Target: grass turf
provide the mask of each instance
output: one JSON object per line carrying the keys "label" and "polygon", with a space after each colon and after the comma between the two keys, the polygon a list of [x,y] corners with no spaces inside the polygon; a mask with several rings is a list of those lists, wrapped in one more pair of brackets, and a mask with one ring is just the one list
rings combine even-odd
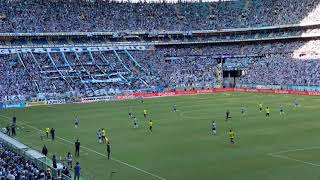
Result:
{"label": "grass turf", "polygon": [[[255,179],[264,180],[298,180],[302,179],[315,180],[320,180],[320,158],[319,154],[320,148],[319,133],[320,135],[319,108],[320,98],[304,96],[239,93],[221,93],[217,94],[196,95],[147,99],[142,103],[138,100],[84,104],[75,104],[33,107],[25,109],[8,109],[0,111],[1,126],[7,125],[5,116],[12,117],[15,113],[19,127],[17,138],[26,144],[40,151],[44,143],[48,147],[50,157],[54,154],[65,157],[68,151],[74,153],[74,142],[78,137],[82,145],[89,149],[81,148],[80,158],[74,158],[74,161],[79,161],[84,175],[92,179],[101,180],[111,179],[116,180],[155,180],[159,178],[113,160],[109,160],[100,154],[106,154],[106,145],[98,145],[96,133],[99,128],[106,128],[108,137],[111,143],[112,157],[128,164],[169,180],[204,180],[208,179],[231,180],[251,180]],[[69,141],[58,139],[53,143],[48,140],[40,141],[40,135],[45,135],[30,126],[43,130],[47,127],[55,127],[57,136]],[[259,101],[271,108],[271,119],[265,119],[265,113],[257,111]],[[133,122],[127,117],[130,107],[139,121],[139,129],[133,129]],[[228,131],[231,127],[236,133],[236,145],[229,144]],[[218,134],[214,135],[210,132],[212,119],[216,121]],[[148,122],[149,118],[154,121],[153,134],[148,134]],[[80,118],[80,128],[74,129],[74,119],[77,114]],[[279,116],[279,104],[284,104],[286,116]],[[302,106],[298,108],[293,108],[293,100],[296,96]],[[229,108],[232,119],[225,123],[225,112]],[[240,113],[242,105],[247,108],[247,115],[243,118]],[[171,108],[173,104],[177,104],[178,112],[174,113]],[[143,118],[143,109],[148,109],[148,118]],[[281,157],[272,156],[268,153],[281,152]],[[294,149],[310,148],[305,150],[290,151]]]}

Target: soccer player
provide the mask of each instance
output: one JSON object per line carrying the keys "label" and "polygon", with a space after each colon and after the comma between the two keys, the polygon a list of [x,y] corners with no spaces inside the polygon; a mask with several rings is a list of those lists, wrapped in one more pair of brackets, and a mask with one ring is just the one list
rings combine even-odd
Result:
{"label": "soccer player", "polygon": [[231,118],[229,109],[227,109],[226,113],[226,117],[225,121],[226,121],[230,118]]}
{"label": "soccer player", "polygon": [[109,160],[110,158],[111,150],[110,143],[108,140],[107,147],[107,154]]}
{"label": "soccer player", "polygon": [[105,143],[106,143],[106,131],[103,127],[102,129],[102,142]]}
{"label": "soccer player", "polygon": [[46,128],[45,130],[46,134],[46,137],[49,138],[49,136],[50,128]]}
{"label": "soccer player", "polygon": [[102,143],[102,132],[100,128],[97,133],[99,145],[100,144]]}
{"label": "soccer player", "polygon": [[147,118],[147,110],[145,109],[143,113],[145,118]]}
{"label": "soccer player", "polygon": [[246,114],[246,108],[245,107],[241,107],[241,112],[242,116],[245,116]]}
{"label": "soccer player", "polygon": [[80,143],[78,138],[75,143],[75,157],[79,157],[80,153]]}
{"label": "soccer player", "polygon": [[299,106],[299,103],[297,99],[295,97],[294,102],[294,106],[295,108]]}
{"label": "soccer player", "polygon": [[137,119],[136,117],[133,117],[133,123],[134,127],[133,125],[134,128],[138,128],[138,124]]}
{"label": "soccer player", "polygon": [[281,103],[279,109],[280,107],[280,115],[285,115],[284,108],[282,104]]}
{"label": "soccer player", "polygon": [[173,111],[176,112],[177,110],[176,104],[174,104],[173,107]]}
{"label": "soccer player", "polygon": [[215,136],[217,132],[216,131],[217,126],[216,125],[215,121],[212,121],[212,131]]}
{"label": "soccer player", "polygon": [[270,118],[270,108],[268,107],[267,106],[265,110],[266,114],[266,118]]}
{"label": "soccer player", "polygon": [[76,116],[75,121],[75,128],[78,128],[79,124],[80,121],[78,116]]}
{"label": "soccer player", "polygon": [[53,128],[51,128],[50,133],[52,142],[53,140],[54,142],[55,136],[55,129]]}
{"label": "soccer player", "polygon": [[263,110],[263,103],[259,103],[259,111],[262,112]]}
{"label": "soccer player", "polygon": [[229,133],[230,143],[233,144],[235,143],[234,138],[235,140],[235,134],[232,130],[231,128],[229,131]]}
{"label": "soccer player", "polygon": [[149,130],[152,135],[152,131],[153,123],[151,119],[149,122]]}

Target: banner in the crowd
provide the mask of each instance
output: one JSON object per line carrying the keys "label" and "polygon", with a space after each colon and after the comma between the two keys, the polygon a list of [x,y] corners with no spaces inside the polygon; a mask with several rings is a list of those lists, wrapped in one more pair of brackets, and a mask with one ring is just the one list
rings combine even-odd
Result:
{"label": "banner in the crowd", "polygon": [[49,105],[58,104],[66,104],[66,103],[65,99],[58,99],[54,100],[47,100],[47,104]]}
{"label": "banner in the crowd", "polygon": [[58,52],[87,52],[104,51],[123,50],[133,50],[137,51],[150,50],[155,48],[152,46],[137,46],[131,45],[133,46],[112,46],[92,47],[68,47],[54,48],[56,47],[48,48],[4,48],[0,49],[0,54],[6,54],[25,53],[31,53],[29,52],[36,53],[42,53],[53,52],[51,53]]}
{"label": "banner in the crowd", "polygon": [[110,101],[115,99],[115,97],[113,96],[101,96],[99,97],[93,97],[81,98],[81,102],[84,103],[94,102],[101,101]]}
{"label": "banner in the crowd", "polygon": [[12,103],[6,104],[8,103],[0,104],[0,108],[5,108],[3,109],[10,108],[25,108],[26,107],[26,103],[24,102],[20,102],[16,103]]}
{"label": "banner in the crowd", "polygon": [[260,89],[267,89],[280,90],[281,88],[281,86],[277,85],[257,85],[253,88]]}
{"label": "banner in the crowd", "polygon": [[82,83],[87,83],[89,84],[94,83],[103,83],[108,82],[106,83],[113,82],[111,83],[116,82],[122,82],[122,79],[120,78],[108,78],[110,79],[102,80],[93,79],[91,80],[81,80]]}
{"label": "banner in the crowd", "polygon": [[28,107],[33,106],[37,106],[46,105],[47,103],[47,101],[34,101],[32,102],[27,102],[26,105]]}
{"label": "banner in the crowd", "polygon": [[290,90],[303,91],[319,91],[320,93],[320,87],[318,86],[288,86],[289,91]]}

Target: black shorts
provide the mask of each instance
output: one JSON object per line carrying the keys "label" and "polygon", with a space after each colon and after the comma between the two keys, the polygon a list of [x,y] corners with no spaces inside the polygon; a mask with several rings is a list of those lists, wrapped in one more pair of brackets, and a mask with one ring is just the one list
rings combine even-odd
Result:
{"label": "black shorts", "polygon": [[269,117],[270,115],[270,113],[266,113],[266,116]]}
{"label": "black shorts", "polygon": [[149,126],[149,129],[152,130],[152,126]]}
{"label": "black shorts", "polygon": [[262,111],[262,108],[259,108],[260,111]]}

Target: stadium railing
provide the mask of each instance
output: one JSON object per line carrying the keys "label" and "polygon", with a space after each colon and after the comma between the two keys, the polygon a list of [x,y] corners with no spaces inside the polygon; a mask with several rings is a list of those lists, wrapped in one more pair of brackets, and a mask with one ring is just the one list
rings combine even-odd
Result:
{"label": "stadium railing", "polygon": [[[61,170],[62,170],[63,166],[61,163],[57,163],[58,168],[56,169],[52,167],[52,160],[48,158],[44,155],[37,151],[30,148],[24,144],[9,136],[1,132],[0,133],[0,140],[7,148],[25,158],[25,160],[28,160],[36,165],[39,170],[43,170],[46,171],[49,169],[51,172],[53,177],[56,177],[57,179],[64,180],[70,180],[73,179],[62,174]],[[90,180],[87,178],[81,177],[82,180]]]}

